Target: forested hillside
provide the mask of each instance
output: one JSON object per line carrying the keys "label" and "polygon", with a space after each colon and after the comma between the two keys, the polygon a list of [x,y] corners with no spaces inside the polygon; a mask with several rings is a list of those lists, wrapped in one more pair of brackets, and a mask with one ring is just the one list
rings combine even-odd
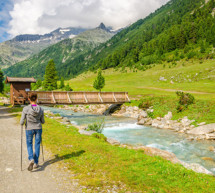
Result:
{"label": "forested hillside", "polygon": [[214,58],[213,48],[215,45],[215,20],[214,16],[215,12],[215,5],[214,0],[207,1],[197,0],[173,0],[158,10],[153,14],[149,15],[146,19],[140,20],[132,26],[113,37],[112,39],[100,47],[101,51],[99,55],[93,54],[92,60],[88,62],[92,69],[96,69],[99,67],[106,69],[112,67],[123,67],[121,66],[134,67],[144,70],[148,68],[150,64],[166,61],[174,63],[179,60],[184,58],[189,59],[194,57],[199,59],[208,58]]}
{"label": "forested hillside", "polygon": [[[104,69],[111,68],[125,67],[136,68],[141,70],[145,70],[151,67],[151,64],[160,64],[167,61],[172,65],[175,65],[177,61],[184,59],[188,60],[192,58],[199,59],[201,63],[203,59],[211,59],[215,57],[214,51],[215,41],[215,4],[214,0],[171,0],[171,1],[144,19],[138,21],[129,27],[123,30],[106,42],[97,47],[90,44],[84,47],[88,49],[82,50],[83,46],[75,52],[75,57],[71,57],[72,50],[66,50],[61,47],[72,40],[66,40],[40,53],[29,60],[18,64],[12,68],[10,68],[5,71],[7,75],[30,76],[41,77],[44,70],[47,56],[51,59],[55,60],[60,75],[62,75],[66,78],[71,78],[89,69],[94,70],[100,68]],[[77,47],[81,44],[77,42]],[[66,60],[67,57],[71,59]]]}

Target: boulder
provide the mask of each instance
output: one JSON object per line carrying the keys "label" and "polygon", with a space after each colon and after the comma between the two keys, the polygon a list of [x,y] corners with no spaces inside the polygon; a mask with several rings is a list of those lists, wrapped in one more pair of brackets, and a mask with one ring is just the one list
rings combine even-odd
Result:
{"label": "boulder", "polygon": [[214,146],[210,146],[208,147],[209,151],[215,151],[215,147]]}
{"label": "boulder", "polygon": [[210,157],[203,157],[200,159],[207,161],[214,161],[214,159]]}
{"label": "boulder", "polygon": [[120,145],[120,142],[116,140],[111,138],[107,138],[107,142],[113,145]]}
{"label": "boulder", "polygon": [[205,168],[199,164],[195,163],[187,164],[189,163],[181,162],[184,167],[188,169],[190,169],[198,173],[202,173],[210,175],[215,175],[213,173],[209,171]]}
{"label": "boulder", "polygon": [[171,120],[172,118],[172,112],[168,112],[168,114],[164,116],[164,119],[167,120]]}
{"label": "boulder", "polygon": [[181,120],[181,122],[183,125],[184,126],[188,126],[192,123],[196,121],[194,120],[189,120],[187,116],[185,117]]}
{"label": "boulder", "polygon": [[98,108],[97,114],[101,115],[107,110],[104,108],[100,108],[99,110]]}
{"label": "boulder", "polygon": [[203,123],[199,123],[198,126],[202,126],[206,124],[206,122],[201,122]]}
{"label": "boulder", "polygon": [[152,119],[151,118],[147,118],[145,124],[146,125],[152,125]]}
{"label": "boulder", "polygon": [[144,125],[146,123],[146,119],[144,118],[143,117],[140,121],[139,120],[137,124],[140,125]]}
{"label": "boulder", "polygon": [[[200,126],[190,130],[191,131],[186,132],[189,134],[198,135],[204,135],[212,133],[215,131],[215,123],[211,124],[205,125],[204,126]],[[209,135],[208,137],[210,137]]]}
{"label": "boulder", "polygon": [[159,156],[163,158],[172,162],[173,163],[181,163],[181,162],[176,156],[176,155],[170,152],[159,149],[153,147],[139,146],[140,147],[136,147],[135,149],[144,150],[144,153],[151,156]]}
{"label": "boulder", "polygon": [[70,120],[66,117],[65,116],[62,120],[64,121],[62,122],[66,122],[70,123]]}
{"label": "boulder", "polygon": [[146,111],[142,111],[139,115],[138,117],[138,121],[142,119],[143,118],[147,118],[147,116],[148,116]]}
{"label": "boulder", "polygon": [[215,133],[211,133],[213,134],[206,134],[206,139],[211,140],[215,140]]}
{"label": "boulder", "polygon": [[154,127],[158,128],[160,124],[161,126],[162,122],[155,119],[151,121],[153,122],[150,124]]}

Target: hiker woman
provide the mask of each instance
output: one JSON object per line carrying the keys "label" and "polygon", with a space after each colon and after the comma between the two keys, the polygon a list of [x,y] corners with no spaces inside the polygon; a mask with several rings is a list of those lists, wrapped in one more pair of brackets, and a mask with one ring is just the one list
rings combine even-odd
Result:
{"label": "hiker woman", "polygon": [[[30,104],[27,106],[23,108],[22,114],[20,122],[21,126],[22,124],[23,126],[25,121],[26,137],[26,139],[28,154],[29,163],[28,170],[32,172],[33,168],[37,168],[38,167],[38,163],[40,152],[40,146],[42,134],[42,125],[40,125],[45,123],[44,116],[44,111],[40,106],[36,104],[37,98],[37,94],[35,93],[31,93],[29,96],[29,98]],[[33,154],[33,143],[32,145],[33,137],[35,134],[35,151]]]}

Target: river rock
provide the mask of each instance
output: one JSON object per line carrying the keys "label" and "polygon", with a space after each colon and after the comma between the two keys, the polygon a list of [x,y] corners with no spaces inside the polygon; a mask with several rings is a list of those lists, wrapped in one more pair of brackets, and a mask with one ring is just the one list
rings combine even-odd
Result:
{"label": "river rock", "polygon": [[120,142],[116,140],[111,138],[107,138],[107,142],[113,145],[120,145]]}
{"label": "river rock", "polygon": [[102,115],[106,110],[106,108],[100,108],[99,110],[98,108],[97,114]]}
{"label": "river rock", "polygon": [[54,117],[55,120],[59,120],[64,118],[63,117]]}
{"label": "river rock", "polygon": [[152,119],[151,118],[147,118],[145,124],[146,125],[152,125]]}
{"label": "river rock", "polygon": [[70,120],[66,117],[65,116],[62,120],[63,120],[63,122],[71,123],[70,122]]}
{"label": "river rock", "polygon": [[146,119],[145,118],[141,118],[143,119],[139,120],[137,124],[140,125],[144,125],[146,123]]}
{"label": "river rock", "polygon": [[215,140],[215,133],[211,133],[213,134],[206,134],[206,139],[211,140]]}
{"label": "river rock", "polygon": [[[187,132],[188,134],[199,135],[204,135],[209,134],[214,132],[215,128],[215,123],[211,124],[210,124],[202,126],[197,127]],[[208,137],[210,137],[209,135]]]}
{"label": "river rock", "polygon": [[205,168],[199,164],[195,163],[187,164],[189,163],[181,162],[184,167],[188,169],[190,169],[198,173],[202,173],[210,175],[215,175],[213,173],[209,171]]}
{"label": "river rock", "polygon": [[208,147],[209,151],[215,151],[215,147],[214,146],[210,146]]}
{"label": "river rock", "polygon": [[142,119],[143,118],[147,118],[147,116],[148,116],[146,111],[141,111],[141,112],[138,117],[138,121]]}
{"label": "river rock", "polygon": [[159,149],[152,147],[141,146],[134,148],[137,149],[144,150],[144,153],[151,156],[159,156],[163,158],[172,162],[173,163],[181,163],[181,162],[176,156],[176,155],[170,152]]}
{"label": "river rock", "polygon": [[198,126],[202,126],[206,124],[206,122],[201,122],[203,123],[199,123]]}
{"label": "river rock", "polygon": [[184,126],[188,126],[192,123],[196,121],[194,120],[189,120],[187,116],[183,118],[182,118],[181,122],[183,125]]}
{"label": "river rock", "polygon": [[164,116],[164,119],[167,120],[171,120],[172,118],[172,112],[168,112],[168,114]]}
{"label": "river rock", "polygon": [[200,159],[207,161],[214,161],[214,159],[210,157],[203,157]]}

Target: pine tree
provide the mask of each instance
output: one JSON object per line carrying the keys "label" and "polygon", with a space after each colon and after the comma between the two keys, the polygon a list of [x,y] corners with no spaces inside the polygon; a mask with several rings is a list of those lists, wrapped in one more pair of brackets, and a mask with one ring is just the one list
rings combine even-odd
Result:
{"label": "pine tree", "polygon": [[3,84],[4,79],[4,75],[2,71],[1,70],[0,68],[0,93],[2,93],[4,89],[4,82]]}
{"label": "pine tree", "polygon": [[101,89],[105,86],[105,79],[102,75],[102,73],[101,69],[99,69],[98,74],[93,84],[93,86],[95,89],[100,91],[101,93]]}
{"label": "pine tree", "polygon": [[60,87],[59,88],[61,89],[65,87],[64,80],[63,76],[62,78],[61,76]]}
{"label": "pine tree", "polygon": [[57,78],[58,80],[57,72],[55,67],[55,63],[54,63],[53,59],[49,61],[47,66],[46,67],[44,79],[43,88],[46,90],[52,90],[57,89]]}

